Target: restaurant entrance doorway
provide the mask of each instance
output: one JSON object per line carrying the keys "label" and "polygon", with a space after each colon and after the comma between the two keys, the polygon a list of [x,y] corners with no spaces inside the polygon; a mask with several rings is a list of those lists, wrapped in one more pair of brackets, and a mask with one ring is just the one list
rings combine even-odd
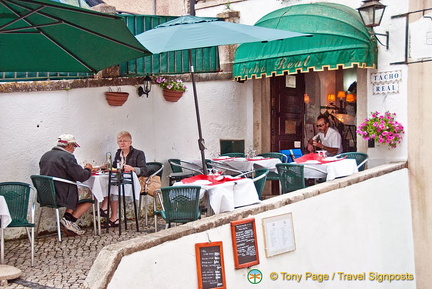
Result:
{"label": "restaurant entrance doorway", "polygon": [[[305,79],[304,74],[297,74],[284,76],[272,77],[270,82],[271,102],[271,152],[278,152],[283,149],[302,148],[304,136],[304,115],[305,111],[304,107],[303,96],[305,92]],[[278,181],[272,181],[271,190],[271,195],[278,195],[280,192]]]}
{"label": "restaurant entrance doorway", "polygon": [[300,74],[275,77],[271,77],[271,151],[278,152],[284,149],[303,148],[304,130],[304,113],[305,113],[303,96],[305,92],[305,79],[304,74],[298,73]]}

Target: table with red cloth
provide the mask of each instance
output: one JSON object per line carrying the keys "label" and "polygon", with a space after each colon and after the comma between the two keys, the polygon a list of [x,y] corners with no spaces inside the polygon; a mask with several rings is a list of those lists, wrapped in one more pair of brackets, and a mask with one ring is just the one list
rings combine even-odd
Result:
{"label": "table with red cloth", "polygon": [[270,170],[268,171],[276,172],[276,164],[281,163],[281,160],[277,158],[272,158],[256,157],[252,158],[230,157],[219,157],[212,160],[223,164],[235,170],[245,172],[260,168],[265,168]]}
{"label": "table with red cloth", "polygon": [[215,214],[232,211],[236,208],[257,203],[260,202],[253,180],[248,178],[239,178],[227,176],[215,175],[197,175],[175,183],[174,186],[185,185],[192,185],[201,186],[200,199],[207,197],[211,208]]}
{"label": "table with red cloth", "polygon": [[[355,159],[339,158],[331,157],[323,158],[318,155],[319,154],[311,153],[295,159],[296,163],[305,165],[304,176],[305,178],[310,179],[325,178],[327,181],[335,179],[335,178],[347,176],[358,172],[357,164]],[[309,168],[316,168],[316,170]]]}

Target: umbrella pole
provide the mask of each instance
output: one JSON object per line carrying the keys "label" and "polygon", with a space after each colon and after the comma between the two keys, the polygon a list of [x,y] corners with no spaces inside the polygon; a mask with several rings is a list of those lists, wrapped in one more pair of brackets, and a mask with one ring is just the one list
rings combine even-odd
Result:
{"label": "umbrella pole", "polygon": [[199,109],[198,100],[194,75],[194,68],[192,60],[192,52],[190,48],[188,51],[189,59],[190,71],[193,89],[195,107],[196,115],[198,130],[199,137],[198,141],[198,145],[201,153],[202,166],[203,170],[203,174],[207,175],[208,174],[207,169],[205,158],[205,144],[204,140],[202,136],[202,132],[201,125]]}

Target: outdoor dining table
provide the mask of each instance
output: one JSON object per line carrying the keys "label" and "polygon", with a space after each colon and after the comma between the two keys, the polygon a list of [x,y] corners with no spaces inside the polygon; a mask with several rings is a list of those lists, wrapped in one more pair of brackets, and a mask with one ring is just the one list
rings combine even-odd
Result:
{"label": "outdoor dining table", "polygon": [[253,204],[260,202],[253,180],[249,178],[239,178],[223,175],[197,175],[172,184],[175,186],[184,185],[192,185],[201,186],[200,199],[207,197],[211,208],[215,214],[232,211],[236,208]]}
{"label": "outdoor dining table", "polygon": [[[104,198],[108,196],[109,177],[109,173],[101,172],[93,173],[91,177],[82,184],[87,186],[91,189],[93,194],[98,201],[102,202]],[[135,172],[133,172],[133,182],[135,190],[135,199],[139,201],[141,186],[139,180]],[[124,184],[125,196],[130,197],[132,196],[132,187],[128,184]],[[111,186],[111,194],[118,195],[118,186]]]}
{"label": "outdoor dining table", "polygon": [[296,163],[305,165],[304,178],[309,179],[325,178],[327,182],[336,178],[351,175],[358,172],[357,164],[355,159],[339,158],[332,157],[322,158],[317,155],[319,154],[310,153],[296,159],[295,160]]}
{"label": "outdoor dining table", "polygon": [[0,259],[0,263],[3,264],[4,262],[4,241],[3,243],[4,238],[3,233],[3,229],[7,227],[11,222],[12,221],[8,207],[6,201],[3,196],[0,196],[0,232],[1,236],[0,236],[2,243],[0,244],[1,248]]}
{"label": "outdoor dining table", "polygon": [[221,156],[212,160],[217,162],[222,163],[227,166],[239,171],[245,172],[260,168],[265,168],[270,170],[268,171],[276,172],[276,164],[281,163],[281,160],[277,158],[273,158],[255,157],[251,158],[233,157],[225,157]]}

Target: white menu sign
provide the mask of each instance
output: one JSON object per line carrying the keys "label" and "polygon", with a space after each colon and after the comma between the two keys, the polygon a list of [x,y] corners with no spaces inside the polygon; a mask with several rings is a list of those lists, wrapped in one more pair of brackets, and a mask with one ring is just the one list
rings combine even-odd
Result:
{"label": "white menu sign", "polygon": [[295,250],[295,241],[294,234],[292,216],[292,213],[265,218],[262,221],[264,231],[264,236],[266,249],[266,253],[267,257],[269,257],[291,251]]}

